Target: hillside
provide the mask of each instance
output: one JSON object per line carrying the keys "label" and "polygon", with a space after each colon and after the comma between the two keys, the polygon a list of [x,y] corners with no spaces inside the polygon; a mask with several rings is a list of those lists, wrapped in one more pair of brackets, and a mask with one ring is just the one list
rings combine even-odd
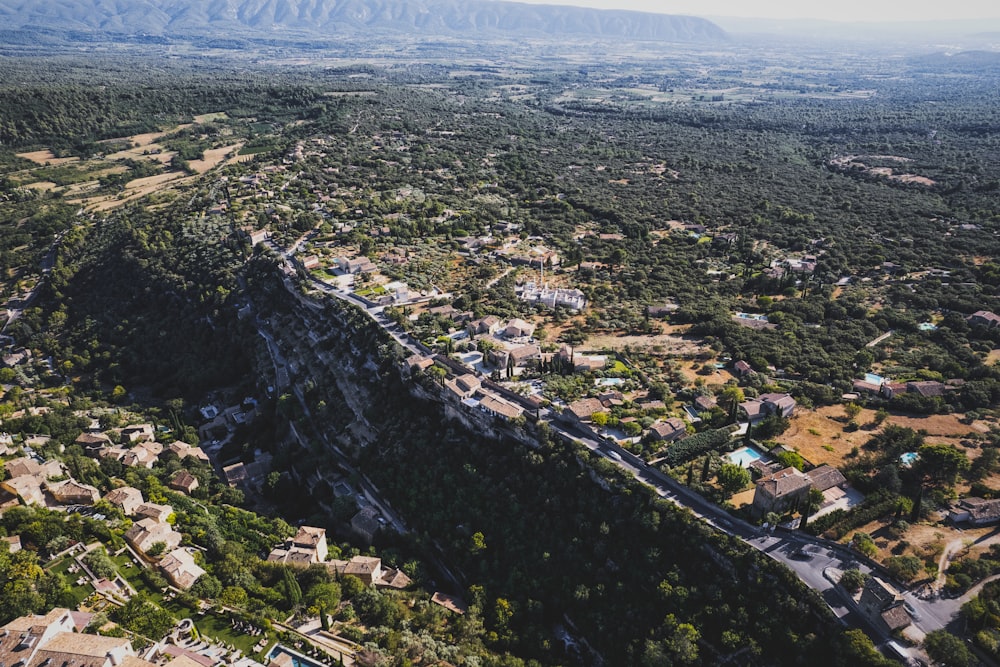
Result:
{"label": "hillside", "polygon": [[694,17],[488,1],[460,2],[453,0],[182,0],[178,2],[151,0],[123,3],[100,0],[61,0],[57,2],[23,3],[6,0],[0,3],[0,16],[7,28],[24,31],[73,31],[72,38],[86,40],[88,32],[176,37],[202,36],[289,37],[292,32],[301,36],[394,32],[420,36],[477,36],[494,35],[591,37],[686,42],[707,42],[725,40],[726,33],[710,21]]}

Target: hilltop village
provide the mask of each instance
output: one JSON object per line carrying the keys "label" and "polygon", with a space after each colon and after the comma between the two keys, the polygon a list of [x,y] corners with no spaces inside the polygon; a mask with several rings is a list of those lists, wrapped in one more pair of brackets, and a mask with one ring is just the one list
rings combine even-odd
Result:
{"label": "hilltop village", "polygon": [[808,73],[788,74],[784,53],[746,59],[639,51],[642,64],[579,65],[576,52],[507,69],[430,64],[305,66],[274,42],[260,64],[246,62],[218,77],[211,57],[190,68],[160,57],[140,71],[108,54],[101,86],[92,86],[96,65],[4,63],[10,81],[55,81],[27,89],[4,87],[0,182],[3,320],[0,417],[0,667],[94,666],[538,665],[795,664],[822,655],[838,667],[1000,658],[1000,421],[1000,311],[995,159],[989,127],[999,108],[992,78],[938,71],[939,62],[823,55],[809,60]]}

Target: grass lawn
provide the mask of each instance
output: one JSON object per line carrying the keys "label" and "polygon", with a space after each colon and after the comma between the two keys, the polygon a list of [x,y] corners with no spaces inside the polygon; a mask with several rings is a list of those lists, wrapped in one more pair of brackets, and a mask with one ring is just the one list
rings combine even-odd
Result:
{"label": "grass lawn", "polygon": [[253,646],[260,640],[260,636],[256,637],[236,632],[231,626],[229,617],[220,616],[213,613],[209,613],[202,617],[194,620],[200,634],[237,647],[246,656],[253,656]]}
{"label": "grass lawn", "polygon": [[85,575],[81,572],[74,573],[69,572],[69,568],[74,562],[73,557],[64,557],[57,562],[47,567],[48,571],[62,575],[65,580],[70,587],[70,594],[74,602],[73,608],[78,606],[83,600],[93,592],[93,587],[88,583],[81,586],[76,584],[77,579]]}
{"label": "grass lawn", "polygon": [[627,373],[629,369],[619,360],[615,360],[612,364],[607,370],[609,373],[618,374],[622,374]]}
{"label": "grass lawn", "polygon": [[[164,606],[162,593],[149,587],[142,577],[143,568],[133,563],[129,554],[130,553],[126,551],[119,555],[112,557],[112,561],[116,564],[119,574],[125,579],[139,592],[144,594],[151,600],[160,606]],[[126,563],[132,563],[131,567],[126,566]]]}

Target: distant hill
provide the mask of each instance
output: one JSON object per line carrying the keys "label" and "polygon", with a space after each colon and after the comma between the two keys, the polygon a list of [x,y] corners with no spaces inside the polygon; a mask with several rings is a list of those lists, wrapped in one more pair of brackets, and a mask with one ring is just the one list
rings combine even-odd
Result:
{"label": "distant hill", "polygon": [[779,36],[785,40],[814,43],[818,40],[825,42],[876,42],[882,46],[902,44],[927,49],[936,44],[961,45],[964,49],[989,48],[996,43],[997,33],[1000,29],[1000,19],[923,21],[902,20],[890,22],[881,21],[853,22],[805,19],[785,19],[722,17],[708,17],[737,40],[753,37]]}
{"label": "distant hill", "polygon": [[977,73],[1000,70],[1000,53],[992,51],[970,50],[951,53],[937,53],[913,57],[909,58],[910,64],[921,69]]}
{"label": "distant hill", "polygon": [[131,0],[0,0],[0,23],[7,31],[50,33],[54,31],[70,34],[73,39],[86,39],[86,33],[180,37],[198,36],[268,38],[299,36],[397,32],[413,36],[455,36],[502,35],[583,37],[682,42],[705,42],[726,40],[726,32],[710,21],[694,17],[558,6],[533,5],[493,0]]}

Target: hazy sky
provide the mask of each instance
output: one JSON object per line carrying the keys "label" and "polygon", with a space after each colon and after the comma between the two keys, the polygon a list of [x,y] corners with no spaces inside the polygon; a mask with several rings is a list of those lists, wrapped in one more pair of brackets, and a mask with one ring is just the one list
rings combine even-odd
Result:
{"label": "hazy sky", "polygon": [[716,16],[778,18],[805,18],[841,21],[887,21],[892,20],[915,21],[955,19],[1000,18],[1000,2],[993,0],[838,0],[827,2],[819,2],[815,0],[517,0],[537,4],[563,4],[613,9],[629,9],[671,14],[686,14],[698,16]]}

